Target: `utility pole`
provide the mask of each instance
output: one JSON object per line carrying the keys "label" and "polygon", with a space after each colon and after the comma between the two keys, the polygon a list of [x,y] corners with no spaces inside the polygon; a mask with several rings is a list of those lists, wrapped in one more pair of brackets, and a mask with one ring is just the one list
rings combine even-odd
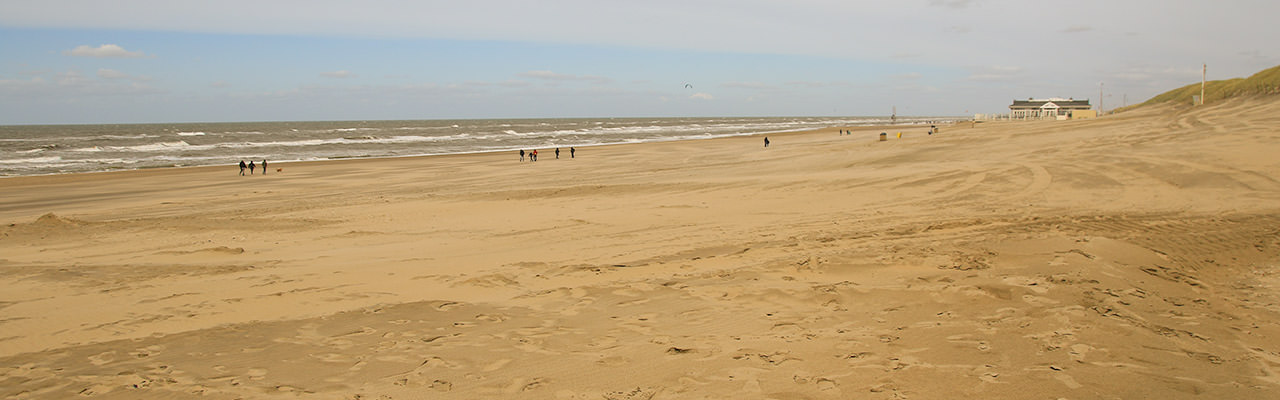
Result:
{"label": "utility pole", "polygon": [[1202,84],[1200,98],[1200,105],[1203,105],[1205,101],[1205,91],[1206,81],[1207,67],[1207,63],[1202,65]]}
{"label": "utility pole", "polygon": [[1099,88],[1100,86],[1099,93],[1099,100],[1098,98],[1099,106],[1099,116],[1105,115],[1105,110],[1103,100],[1103,89],[1104,83],[1100,81]]}

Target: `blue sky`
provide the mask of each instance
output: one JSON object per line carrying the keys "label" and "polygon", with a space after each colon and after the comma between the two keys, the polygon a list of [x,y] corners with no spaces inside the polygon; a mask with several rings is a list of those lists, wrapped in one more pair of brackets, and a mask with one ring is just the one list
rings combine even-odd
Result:
{"label": "blue sky", "polygon": [[1142,101],[1163,91],[1200,80],[1200,63],[1208,63],[1210,80],[1242,77],[1280,63],[1280,26],[1274,23],[1280,4],[1272,1],[1171,2],[1167,1],[1081,1],[1058,5],[1020,1],[954,0],[907,0],[896,2],[805,0],[676,1],[503,0],[463,2],[384,0],[359,1],[307,0],[190,2],[149,0],[93,1],[78,0],[0,1],[0,124],[559,117],[888,115],[894,106],[900,115],[962,115],[1003,112],[1014,97],[1088,97],[1096,106],[1101,83],[1106,108]]}

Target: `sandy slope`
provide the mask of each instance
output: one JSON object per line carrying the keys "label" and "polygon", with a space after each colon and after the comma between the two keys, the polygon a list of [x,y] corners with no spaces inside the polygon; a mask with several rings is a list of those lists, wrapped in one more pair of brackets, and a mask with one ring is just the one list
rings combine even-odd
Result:
{"label": "sandy slope", "polygon": [[876,142],[877,130],[841,137],[835,129],[772,137],[767,151],[758,137],[579,149],[579,158],[520,163],[510,154],[280,165],[282,173],[241,178],[234,167],[0,179],[0,394],[8,398],[496,398],[1122,398],[1280,398],[1280,382],[1280,101],[1252,98],[1179,113],[1159,108],[1090,121],[965,124],[933,136],[905,127],[903,139]]}

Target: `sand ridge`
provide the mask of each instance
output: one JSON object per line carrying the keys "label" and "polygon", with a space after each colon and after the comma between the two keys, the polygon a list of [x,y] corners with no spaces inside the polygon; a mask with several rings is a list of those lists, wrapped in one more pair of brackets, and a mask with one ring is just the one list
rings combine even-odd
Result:
{"label": "sand ridge", "polygon": [[1276,117],[1280,102],[1249,98],[1188,111],[1154,107],[1091,121],[959,124],[927,136],[922,128],[894,127],[887,142],[877,142],[878,128],[839,136],[838,128],[771,136],[768,150],[758,137],[578,149],[578,158],[519,163],[515,154],[284,164],[281,174],[244,177],[224,168],[5,179],[0,210],[0,383],[11,398],[424,398],[933,398],[967,396],[998,398],[1268,398],[1280,384],[1280,294],[1280,228]]}

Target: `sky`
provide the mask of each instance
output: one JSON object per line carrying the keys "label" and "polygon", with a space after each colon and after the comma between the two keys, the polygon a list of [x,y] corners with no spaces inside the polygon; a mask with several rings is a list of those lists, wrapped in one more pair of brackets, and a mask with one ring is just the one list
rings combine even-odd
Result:
{"label": "sky", "polygon": [[1140,102],[1165,91],[1200,81],[1203,64],[1210,80],[1244,77],[1280,64],[1280,1],[1079,0],[1070,2],[1037,2],[1021,0],[643,0],[361,0],[255,0],[184,1],[164,0],[0,0],[0,124],[49,124],[262,121],[602,117],[825,116],[955,116],[1006,112],[1013,99],[1061,97],[1088,100],[1107,109]]}

